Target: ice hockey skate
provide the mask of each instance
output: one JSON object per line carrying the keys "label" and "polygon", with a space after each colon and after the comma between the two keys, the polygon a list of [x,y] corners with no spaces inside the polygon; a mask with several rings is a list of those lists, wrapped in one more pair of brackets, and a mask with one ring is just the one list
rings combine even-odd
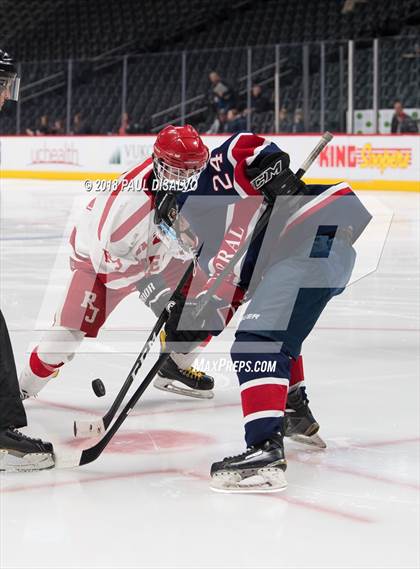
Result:
{"label": "ice hockey skate", "polygon": [[154,386],[158,389],[172,393],[202,399],[211,399],[215,396],[212,390],[214,386],[214,379],[210,376],[190,366],[185,369],[179,367],[171,356],[166,362],[159,372],[154,382]]}
{"label": "ice hockey skate", "polygon": [[211,468],[211,489],[217,492],[232,493],[259,492],[274,492],[283,490],[288,486],[284,475],[287,465],[284,452],[283,438],[279,433],[260,444],[249,448],[243,453],[236,456],[224,458],[222,461],[214,463]]}
{"label": "ice hockey skate", "polygon": [[305,387],[299,387],[289,392],[287,400],[287,406],[284,419],[285,425],[285,436],[290,438],[296,442],[323,449],[327,446],[324,440],[317,434],[320,427],[313,415],[309,407],[309,400],[306,394]]}
{"label": "ice hockey skate", "polygon": [[[185,354],[172,352],[170,356],[160,370],[154,382],[154,387],[161,390],[168,392],[200,399],[212,399],[214,396],[213,390],[214,384],[214,379],[210,376],[192,366],[197,355],[194,351]],[[166,333],[162,330],[159,337],[162,350],[165,351]]]}
{"label": "ice hockey skate", "polygon": [[54,468],[54,457],[52,444],[38,439],[32,438],[23,434],[18,430],[11,427],[7,429],[0,430],[0,471],[15,472],[34,471]]}

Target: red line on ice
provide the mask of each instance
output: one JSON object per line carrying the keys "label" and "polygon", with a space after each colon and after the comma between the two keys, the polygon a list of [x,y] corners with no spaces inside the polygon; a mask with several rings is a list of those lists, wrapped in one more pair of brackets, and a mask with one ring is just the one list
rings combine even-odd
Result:
{"label": "red line on ice", "polygon": [[385,477],[380,475],[363,472],[351,469],[337,465],[317,465],[316,466],[324,467],[331,471],[369,479],[396,486],[404,487],[412,489],[416,491],[420,489],[420,486],[417,484]]}
{"label": "red line on ice", "polygon": [[[175,469],[155,469],[151,470],[89,477],[56,482],[48,482],[36,484],[16,486],[1,489],[3,494],[9,493],[13,493],[63,487],[75,485],[116,480],[137,478],[146,476],[161,475],[172,475],[183,476],[187,479],[192,477],[200,481],[208,481],[209,479],[207,475]],[[253,497],[269,497],[282,500],[293,505],[329,515],[358,522],[367,523],[372,523],[374,520],[358,515],[332,508],[327,506],[317,505],[307,501],[283,495],[265,494],[260,494]]]}
{"label": "red line on ice", "polygon": [[276,494],[273,493],[269,494],[259,494],[262,496],[281,500],[293,505],[313,510],[319,513],[324,513],[348,520],[364,523],[372,523],[376,520],[363,516],[331,508],[330,507],[316,504],[282,494]]}
{"label": "red line on ice", "polygon": [[[150,411],[141,411],[130,413],[130,417],[165,414],[189,412],[199,412],[203,410],[208,410],[233,407],[239,407],[242,405],[239,403],[229,403],[206,406],[201,405],[185,407],[176,407],[172,409],[158,409]],[[67,404],[59,403],[38,399],[32,399],[35,403],[41,406],[67,410],[88,414],[99,417],[105,412],[99,409],[94,409],[84,408]]]}
{"label": "red line on ice", "polygon": [[2,488],[0,493],[14,493],[24,491],[41,490],[41,489],[61,487],[96,482],[107,481],[117,479],[123,479],[134,478],[144,476],[164,474],[185,474],[181,471],[176,469],[163,469],[161,470],[154,470],[116,474],[100,476],[95,476],[88,478],[79,478],[70,480],[55,482],[48,482],[36,484],[16,486],[12,486],[7,488]]}
{"label": "red line on ice", "polygon": [[[271,493],[264,494],[262,493],[252,495],[256,497],[271,498],[285,501],[286,502],[296,506],[305,508],[344,519],[365,523],[372,523],[376,520],[367,517],[354,514],[326,506],[314,504],[305,500],[295,498],[288,496],[283,492],[279,494]],[[197,473],[190,472],[186,473],[200,480],[209,480],[206,476],[201,475]],[[242,493],[241,496],[245,496]]]}
{"label": "red line on ice", "polygon": [[403,439],[399,439],[380,441],[364,443],[358,443],[353,447],[360,448],[365,448],[381,446],[404,444],[409,443],[416,442],[420,442],[420,437],[411,437]]}
{"label": "red line on ice", "polygon": [[30,400],[39,406],[44,407],[48,407],[66,410],[89,414],[95,416],[101,416],[101,411],[97,409],[96,410],[92,409],[79,407],[72,405],[44,400],[36,398]]}
{"label": "red line on ice", "polygon": [[[295,454],[289,455],[288,453],[287,458],[289,462],[297,462],[305,465],[314,466],[335,472],[368,479],[384,483],[407,488],[418,491],[420,486],[413,482],[399,480],[387,477],[374,473],[365,472],[349,468],[345,466],[319,462],[312,460],[301,460]],[[389,445],[395,445],[411,443],[420,441],[418,437],[404,439],[372,442],[368,443],[354,444],[349,445],[346,449],[339,448],[329,449],[329,452],[352,449],[356,450],[359,448],[372,448]]]}

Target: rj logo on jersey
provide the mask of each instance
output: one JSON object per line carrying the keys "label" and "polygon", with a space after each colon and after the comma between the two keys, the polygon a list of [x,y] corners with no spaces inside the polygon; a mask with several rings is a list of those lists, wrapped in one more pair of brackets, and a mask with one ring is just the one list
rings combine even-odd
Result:
{"label": "rj logo on jersey", "polygon": [[80,305],[84,308],[92,310],[91,316],[86,315],[84,319],[87,323],[92,324],[95,320],[99,311],[99,308],[94,306],[93,302],[94,303],[98,295],[90,291],[85,291],[85,296],[83,301]]}

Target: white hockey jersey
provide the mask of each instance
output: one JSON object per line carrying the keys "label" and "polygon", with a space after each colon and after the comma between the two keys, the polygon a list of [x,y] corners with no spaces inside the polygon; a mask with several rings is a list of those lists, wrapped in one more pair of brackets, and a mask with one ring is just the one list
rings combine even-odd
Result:
{"label": "white hockey jersey", "polygon": [[102,194],[91,200],[72,232],[70,242],[72,247],[71,262],[72,268],[93,271],[107,287],[115,290],[131,287],[144,276],[162,271],[173,257],[177,256],[157,235],[157,227],[154,222],[153,195],[147,189],[146,185],[152,174],[153,168],[152,157],[123,174],[118,181],[117,187],[112,193]]}

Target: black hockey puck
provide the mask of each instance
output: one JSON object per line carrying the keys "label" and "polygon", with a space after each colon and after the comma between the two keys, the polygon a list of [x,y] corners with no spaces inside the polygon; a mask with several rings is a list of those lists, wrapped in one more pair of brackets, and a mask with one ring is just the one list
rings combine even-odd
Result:
{"label": "black hockey puck", "polygon": [[93,390],[97,397],[103,397],[106,393],[105,385],[104,384],[101,379],[98,378],[92,381],[92,386]]}

